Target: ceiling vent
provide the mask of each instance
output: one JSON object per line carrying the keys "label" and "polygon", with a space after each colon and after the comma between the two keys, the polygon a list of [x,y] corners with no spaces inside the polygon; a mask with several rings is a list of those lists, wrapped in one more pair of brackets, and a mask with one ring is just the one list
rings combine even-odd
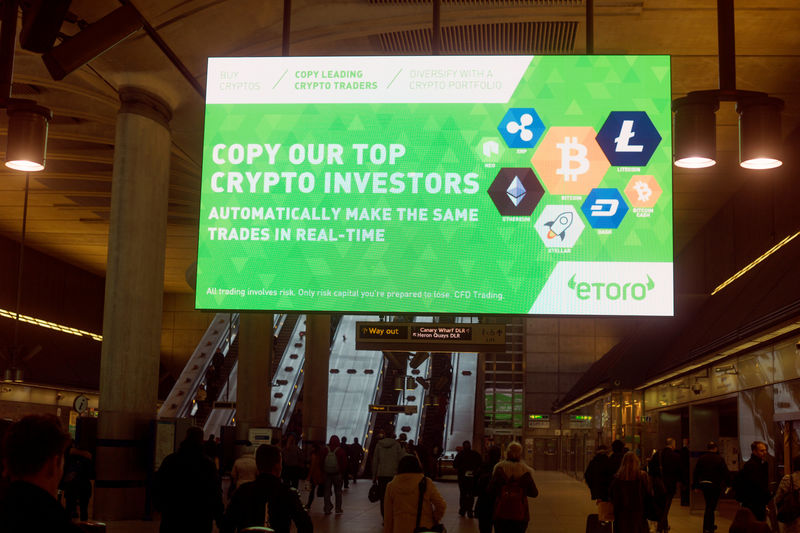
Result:
{"label": "ceiling vent", "polygon": [[[459,26],[442,26],[441,31],[441,55],[472,54],[476,55],[485,54],[570,54],[574,52],[578,22],[570,21],[552,21],[550,22],[524,22],[483,24]],[[431,53],[431,28],[377,34],[381,51],[386,54],[403,55],[427,55]]]}

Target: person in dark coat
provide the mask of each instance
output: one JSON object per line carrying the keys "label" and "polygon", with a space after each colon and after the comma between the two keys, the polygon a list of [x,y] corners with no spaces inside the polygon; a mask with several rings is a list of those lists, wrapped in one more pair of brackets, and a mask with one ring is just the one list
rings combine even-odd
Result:
{"label": "person in dark coat", "polygon": [[471,449],[471,445],[470,441],[464,441],[462,448],[454,458],[453,467],[457,471],[459,490],[459,515],[463,517],[466,513],[472,519],[473,513],[475,482],[475,475],[480,467],[482,460],[480,454],[476,451]]}
{"label": "person in dark coat", "polygon": [[153,491],[153,502],[156,509],[162,513],[160,528],[160,533],[184,532],[211,533],[213,520],[220,520],[224,509],[220,481],[214,461],[203,453],[203,430],[197,427],[189,427],[186,432],[186,437],[179,447],[178,451],[166,457],[155,475]]}
{"label": "person in dark coat", "polygon": [[608,454],[608,448],[604,445],[599,445],[595,455],[589,463],[584,474],[584,480],[589,488],[592,500],[608,501],[608,490],[614,473],[609,470],[610,462]]}
{"label": "person in dark coat", "polygon": [[259,474],[255,481],[245,483],[235,492],[221,521],[220,533],[234,533],[249,527],[268,526],[277,533],[289,533],[293,521],[298,533],[313,533],[313,525],[307,511],[303,508],[297,491],[281,482],[282,462],[280,449],[272,445],[260,445],[256,452],[256,462]]}
{"label": "person in dark coat", "polygon": [[675,438],[667,438],[665,447],[654,455],[648,465],[648,471],[653,478],[659,478],[663,482],[664,494],[660,501],[662,512],[658,525],[657,531],[662,532],[669,532],[668,514],[679,482],[681,478],[681,470],[680,455],[675,451],[676,443]]}
{"label": "person in dark coat", "polygon": [[92,458],[92,454],[73,445],[68,449],[65,460],[64,473],[62,480],[62,485],[66,503],[66,510],[72,518],[79,517],[81,521],[88,521],[88,506],[92,490],[91,480],[94,476],[94,470]]}
{"label": "person in dark coat", "polygon": [[651,496],[650,488],[646,473],[640,469],[640,462],[637,456],[631,452],[627,452],[623,458],[619,471],[612,481],[609,490],[609,497],[614,509],[614,533],[649,533],[649,528],[645,513],[646,499]]}
{"label": "person in dark coat", "polygon": [[608,468],[609,470],[609,478],[612,478],[618,471],[621,465],[622,459],[627,451],[623,441],[618,439],[613,441],[611,447],[612,452],[609,458]]}
{"label": "person in dark coat", "polygon": [[769,468],[767,460],[767,444],[761,441],[754,441],[751,445],[751,458],[744,465],[737,477],[736,486],[736,497],[743,507],[750,509],[757,520],[762,522],[766,521],[766,507],[771,498],[771,494],[769,490]]}
{"label": "person in dark coat", "polygon": [[480,533],[491,533],[492,528],[494,505],[494,498],[492,493],[488,490],[495,465],[500,461],[502,453],[499,446],[494,445],[489,448],[488,453],[487,460],[483,462],[476,477],[475,492],[477,499],[475,506],[475,514],[478,519]]}
{"label": "person in dark coat", "polygon": [[683,438],[682,441],[683,444],[678,453],[680,457],[681,470],[680,489],[680,506],[690,506],[690,493],[691,489],[690,482],[690,466],[691,452],[689,446],[689,438]]}
{"label": "person in dark coat", "polygon": [[59,533],[81,533],[81,529],[71,522],[64,508],[58,503],[56,496],[63,473],[64,452],[70,441],[69,435],[64,432],[58,419],[52,415],[29,415],[10,426],[5,435],[3,456],[6,462],[5,474],[10,478],[10,483],[0,504],[0,529],[4,533],[23,533],[36,532]]}
{"label": "person in dark coat", "polygon": [[354,437],[353,442],[346,448],[347,456],[347,464],[348,474],[354,484],[357,482],[358,472],[364,457],[364,451],[362,445],[358,442],[358,438]]}
{"label": "person in dark coat", "polygon": [[695,489],[700,491],[704,494],[705,506],[703,529],[704,533],[713,533],[716,528],[715,523],[715,511],[723,489],[729,482],[729,472],[724,459],[719,455],[716,443],[710,441],[707,446],[708,451],[699,458],[695,466],[693,477]]}

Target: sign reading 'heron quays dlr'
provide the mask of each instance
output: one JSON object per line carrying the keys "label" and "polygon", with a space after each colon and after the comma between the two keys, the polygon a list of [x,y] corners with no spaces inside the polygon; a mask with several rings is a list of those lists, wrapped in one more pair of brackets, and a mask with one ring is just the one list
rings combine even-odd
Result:
{"label": "sign reading 'heron quays dlr'", "polygon": [[672,315],[673,307],[670,64],[667,56],[443,56],[429,57],[217,58],[209,59],[198,255],[197,307],[207,309],[362,312],[620,315]]}

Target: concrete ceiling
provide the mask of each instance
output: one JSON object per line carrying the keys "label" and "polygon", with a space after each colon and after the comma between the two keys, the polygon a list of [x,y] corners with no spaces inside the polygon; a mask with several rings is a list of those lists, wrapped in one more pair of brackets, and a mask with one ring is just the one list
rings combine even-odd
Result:
{"label": "concrete ceiling", "polygon": [[[105,275],[115,124],[120,86],[139,85],[163,97],[174,109],[165,291],[190,292],[183,274],[196,257],[204,103],[202,97],[142,29],[124,41],[59,82],[52,80],[38,55],[18,49],[15,58],[13,97],[32,98],[53,110],[45,172],[32,174],[26,242],[32,247],[100,275]],[[595,0],[595,53],[672,55],[673,99],[694,90],[718,88],[716,0]],[[256,0],[134,0],[135,5],[201,85],[205,85],[206,58],[210,56],[281,55],[283,2]],[[584,53],[586,49],[584,0],[442,0],[443,53]],[[294,0],[291,15],[291,55],[375,55],[406,53],[429,54],[431,3],[417,0]],[[767,0],[755,3],[739,1],[735,12],[738,89],[764,91],[785,100],[783,136],[799,129],[800,110],[800,5],[794,0]],[[732,104],[723,104],[717,115],[718,166],[696,172],[674,168],[675,244],[677,253],[745,180],[769,180],[770,173],[739,170],[737,117]],[[21,236],[24,174],[1,168],[0,173],[0,234],[19,240]],[[114,0],[73,0],[70,10],[80,20],[92,23],[121,5]],[[7,124],[4,112],[0,118],[0,149],[4,149]],[[77,23],[64,22],[62,33],[70,36],[80,31]]]}

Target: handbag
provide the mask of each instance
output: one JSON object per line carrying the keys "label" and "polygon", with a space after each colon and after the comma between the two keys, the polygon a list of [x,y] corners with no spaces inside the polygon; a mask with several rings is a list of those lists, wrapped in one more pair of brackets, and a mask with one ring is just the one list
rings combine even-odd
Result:
{"label": "handbag", "polygon": [[435,524],[430,527],[420,527],[420,523],[424,494],[427,485],[425,476],[424,475],[419,484],[419,495],[416,518],[415,527],[412,533],[447,533],[444,525],[440,523]]}
{"label": "handbag", "polygon": [[777,506],[777,520],[782,523],[788,524],[800,517],[800,495],[798,495],[798,490],[795,490],[793,483],[793,475],[789,474],[791,486],[791,491],[783,496]]}
{"label": "handbag", "polygon": [[370,502],[374,503],[380,500],[380,491],[379,486],[377,482],[373,482],[373,483],[369,490],[368,494],[368,498]]}
{"label": "handbag", "polygon": [[598,510],[598,515],[599,521],[604,522],[614,522],[614,511],[613,502],[608,501],[597,500]]}

